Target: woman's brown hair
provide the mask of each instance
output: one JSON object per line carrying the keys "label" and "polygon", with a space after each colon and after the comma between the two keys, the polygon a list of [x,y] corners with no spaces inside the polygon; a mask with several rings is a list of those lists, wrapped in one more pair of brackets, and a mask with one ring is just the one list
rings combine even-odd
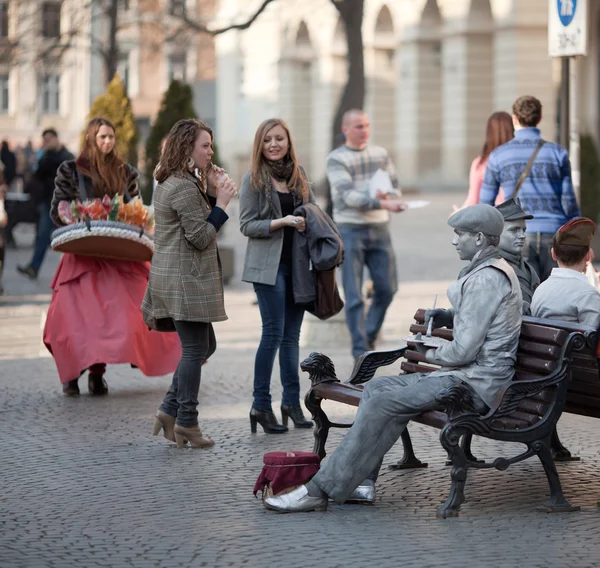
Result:
{"label": "woman's brown hair", "polygon": [[492,114],[489,118],[487,123],[486,140],[482,148],[479,164],[484,162],[492,151],[499,146],[509,141],[514,138],[514,128],[511,115],[506,112],[500,111]]}
{"label": "woman's brown hair", "polygon": [[96,137],[101,127],[105,126],[109,127],[116,133],[113,123],[105,118],[99,117],[91,120],[86,129],[84,145],[76,162],[76,166],[79,171],[92,179],[95,195],[107,194],[111,197],[122,192],[126,186],[127,178],[126,165],[117,154],[116,145],[106,156],[101,152],[96,141]]}
{"label": "woman's brown hair", "polygon": [[298,191],[302,198],[303,203],[307,203],[309,198],[309,184],[306,176],[300,167],[297,160],[293,140],[288,126],[282,119],[272,118],[261,123],[256,132],[253,145],[251,165],[250,172],[252,185],[262,190],[266,189],[262,172],[262,168],[265,161],[263,154],[263,146],[265,137],[270,130],[277,126],[281,126],[287,134],[289,147],[287,157],[291,160],[293,165],[292,174],[288,184],[288,188],[293,191]]}
{"label": "woman's brown hair", "polygon": [[[212,144],[213,137],[213,133],[211,128],[203,122],[197,119],[184,119],[177,122],[171,129],[165,140],[164,145],[159,162],[154,172],[155,179],[160,183],[164,182],[171,174],[187,171],[188,168],[187,163],[192,154],[198,134],[202,131],[206,131],[210,136]],[[206,178],[206,172],[202,172],[204,181]]]}

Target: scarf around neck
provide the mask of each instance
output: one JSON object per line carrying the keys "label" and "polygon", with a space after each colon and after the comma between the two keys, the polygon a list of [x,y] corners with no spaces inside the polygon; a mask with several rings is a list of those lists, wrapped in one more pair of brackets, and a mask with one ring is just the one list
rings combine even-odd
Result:
{"label": "scarf around neck", "polygon": [[497,247],[490,245],[478,252],[471,261],[466,267],[462,269],[457,278],[460,279],[467,275],[482,264],[486,262],[491,259],[500,259],[501,256]]}
{"label": "scarf around neck", "polygon": [[[277,213],[273,204],[273,192],[276,191],[273,186],[272,177],[279,181],[285,181],[287,184],[291,178],[293,171],[293,164],[292,160],[288,158],[276,161],[265,160],[261,168],[261,171],[265,194],[269,203],[270,207],[274,214]],[[297,187],[289,190],[292,195],[295,208],[303,204],[303,199]]]}

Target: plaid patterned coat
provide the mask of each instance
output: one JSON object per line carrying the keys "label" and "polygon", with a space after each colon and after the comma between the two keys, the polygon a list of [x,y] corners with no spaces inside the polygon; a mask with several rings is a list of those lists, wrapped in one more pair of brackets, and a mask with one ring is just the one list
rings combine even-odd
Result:
{"label": "plaid patterned coat", "polygon": [[154,201],[155,215],[154,252],[147,290],[142,305],[144,320],[150,328],[160,331],[174,331],[173,320],[208,322],[225,321],[227,317],[224,306],[222,272],[216,239],[216,229],[207,219],[211,211],[210,203],[193,175],[186,173],[172,175],[156,187]]}

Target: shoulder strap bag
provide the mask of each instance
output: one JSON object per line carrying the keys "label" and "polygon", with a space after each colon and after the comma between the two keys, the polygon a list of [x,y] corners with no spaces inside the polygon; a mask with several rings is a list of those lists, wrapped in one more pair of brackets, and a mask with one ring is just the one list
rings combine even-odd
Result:
{"label": "shoulder strap bag", "polygon": [[519,192],[523,183],[528,176],[534,163],[537,156],[541,148],[545,142],[543,139],[540,139],[537,144],[525,168],[521,174],[516,184],[515,189],[511,197],[514,199],[516,199]]}

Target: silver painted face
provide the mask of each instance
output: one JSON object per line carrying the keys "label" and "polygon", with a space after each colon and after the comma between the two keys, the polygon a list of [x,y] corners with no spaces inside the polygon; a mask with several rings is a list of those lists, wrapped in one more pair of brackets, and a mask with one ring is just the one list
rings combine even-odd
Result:
{"label": "silver painted face", "polygon": [[521,255],[526,241],[526,222],[523,218],[519,220],[509,221],[505,221],[504,229],[500,238],[499,248],[504,251],[517,255]]}
{"label": "silver painted face", "polygon": [[461,260],[472,260],[473,258],[482,247],[483,241],[483,237],[482,233],[472,233],[456,229],[454,231],[454,236],[452,242]]}

